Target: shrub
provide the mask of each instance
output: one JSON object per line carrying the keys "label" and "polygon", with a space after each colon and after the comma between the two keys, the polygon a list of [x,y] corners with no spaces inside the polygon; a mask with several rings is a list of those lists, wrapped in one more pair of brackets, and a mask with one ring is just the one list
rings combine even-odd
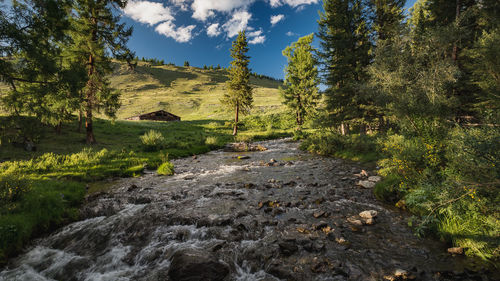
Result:
{"label": "shrub", "polygon": [[165,143],[165,139],[161,133],[155,130],[149,130],[148,132],[141,136],[140,137],[142,143],[146,151],[157,151],[163,148]]}
{"label": "shrub", "polygon": [[172,163],[167,161],[163,163],[158,167],[157,172],[159,175],[167,175],[167,176],[175,174],[174,173],[174,166]]}
{"label": "shrub", "polygon": [[378,152],[377,135],[372,136],[364,135],[351,135],[343,136],[335,132],[329,131],[320,131],[312,134],[308,134],[301,144],[301,148],[310,152],[322,155],[328,155],[358,161],[370,162],[377,160],[380,156]]}
{"label": "shrub", "polygon": [[217,137],[215,136],[208,136],[210,137],[206,137],[205,142],[205,144],[209,146],[210,147],[217,147],[219,145],[219,141]]}

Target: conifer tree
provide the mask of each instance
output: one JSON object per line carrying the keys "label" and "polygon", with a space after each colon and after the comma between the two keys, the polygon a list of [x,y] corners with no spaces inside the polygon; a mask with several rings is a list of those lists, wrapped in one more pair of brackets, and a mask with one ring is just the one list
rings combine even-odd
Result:
{"label": "conifer tree", "polygon": [[76,80],[78,80],[77,73],[67,61],[63,53],[70,39],[67,33],[68,29],[68,11],[72,2],[64,0],[30,1],[15,1],[8,13],[0,12],[0,36],[5,44],[0,47],[0,78],[10,86],[10,91],[2,95],[4,106],[14,115],[26,114],[34,116],[45,124],[55,125],[59,132],[62,122],[70,119],[72,111],[77,107],[74,91],[79,86]]}
{"label": "conifer tree", "polygon": [[404,10],[403,10],[406,0],[371,0],[370,4],[372,12],[373,29],[375,30],[377,40],[387,40],[392,38],[399,33],[400,27],[404,18]]}
{"label": "conifer tree", "polygon": [[288,59],[288,64],[285,68],[285,74],[284,89],[280,89],[282,95],[284,99],[284,104],[294,111],[298,130],[300,130],[302,125],[307,117],[311,115],[315,109],[320,98],[318,86],[319,82],[317,65],[317,61],[314,56],[315,49],[311,46],[314,34],[310,34],[301,38],[283,50],[283,55]]}
{"label": "conifer tree", "polygon": [[74,55],[81,61],[86,61],[87,71],[87,78],[85,90],[84,107],[86,124],[86,143],[91,144],[96,142],[93,130],[93,114],[95,109],[104,109],[104,113],[113,118],[119,105],[119,94],[111,89],[105,76],[112,72],[112,66],[110,58],[111,55],[118,59],[124,59],[130,61],[135,56],[125,45],[132,33],[132,28],[126,28],[124,24],[119,24],[120,19],[118,15],[113,15],[112,11],[113,7],[122,8],[126,6],[127,1],[117,0],[76,0],[73,7],[75,14],[72,23],[73,23],[74,33],[73,37],[74,43]]}
{"label": "conifer tree", "polygon": [[370,62],[369,52],[372,47],[370,43],[366,17],[362,0],[323,0],[323,10],[320,15],[318,35],[321,49],[319,54],[323,67],[324,74],[323,79],[327,88],[325,92],[327,107],[330,113],[331,123],[340,125],[342,134],[347,133],[349,124],[357,124],[363,127],[369,117],[365,105],[369,107],[370,103],[358,88],[367,78],[365,68]]}
{"label": "conifer tree", "polygon": [[250,77],[249,61],[250,57],[245,54],[249,51],[245,31],[240,31],[237,38],[233,42],[231,50],[231,56],[233,59],[229,68],[229,72],[230,80],[226,81],[227,91],[221,100],[226,106],[235,110],[235,118],[233,130],[233,135],[237,135],[239,118],[239,113],[247,114],[251,108],[253,101],[252,88],[249,83]]}

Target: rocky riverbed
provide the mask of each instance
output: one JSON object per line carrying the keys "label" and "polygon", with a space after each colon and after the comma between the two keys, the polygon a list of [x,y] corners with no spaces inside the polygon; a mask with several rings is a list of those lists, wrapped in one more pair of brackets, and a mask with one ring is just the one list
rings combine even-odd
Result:
{"label": "rocky riverbed", "polygon": [[341,160],[310,155],[298,149],[298,144],[287,140],[278,140],[259,143],[268,150],[242,153],[223,151],[216,151],[195,157],[173,161],[176,173],[173,177],[162,177],[152,173],[136,178],[118,180],[112,191],[90,195],[81,213],[86,219],[69,225],[41,239],[0,273],[0,280],[202,280],[462,280],[497,280],[492,272],[475,273],[464,268],[467,262],[462,256],[448,254],[446,245],[436,241],[417,238],[407,226],[405,214],[385,206],[374,198],[371,188],[379,178],[362,170],[358,165]]}

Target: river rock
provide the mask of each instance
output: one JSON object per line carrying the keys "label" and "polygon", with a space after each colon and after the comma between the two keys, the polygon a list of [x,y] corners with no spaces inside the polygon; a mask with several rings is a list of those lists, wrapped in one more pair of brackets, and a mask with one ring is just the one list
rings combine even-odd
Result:
{"label": "river rock", "polygon": [[353,225],[358,226],[362,226],[363,224],[361,220],[359,220],[356,216],[352,216],[347,218],[347,221]]}
{"label": "river rock", "polygon": [[383,179],[379,176],[370,176],[369,178],[368,176],[368,181],[375,182],[375,183],[380,181]]}
{"label": "river rock", "polygon": [[362,187],[365,188],[370,189],[375,187],[376,183],[372,181],[366,180],[361,180],[363,181],[358,181],[357,185]]}
{"label": "river rock", "polygon": [[367,210],[365,211],[364,211],[360,213],[359,214],[360,217],[364,219],[371,219],[375,218],[378,214],[378,212],[374,210]]}
{"label": "river rock", "polygon": [[448,253],[456,255],[460,255],[464,254],[464,249],[461,247],[451,247],[453,248],[448,248],[447,251]]}
{"label": "river rock", "polygon": [[222,281],[229,273],[229,266],[222,262],[218,261],[216,257],[206,251],[191,249],[178,250],[174,255],[173,254],[171,265],[169,269],[168,274],[171,280],[182,281]]}
{"label": "river rock", "polygon": [[287,240],[279,243],[278,244],[280,249],[280,253],[286,256],[289,256],[293,254],[298,251],[298,247],[295,242],[295,240]]}

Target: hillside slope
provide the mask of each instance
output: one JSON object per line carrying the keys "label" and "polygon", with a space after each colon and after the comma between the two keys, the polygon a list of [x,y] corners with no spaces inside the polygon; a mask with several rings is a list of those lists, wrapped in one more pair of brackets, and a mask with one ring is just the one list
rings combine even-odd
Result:
{"label": "hillside slope", "polygon": [[[124,63],[115,63],[115,70],[110,79],[112,87],[121,91],[121,99],[122,105],[117,114],[118,119],[122,119],[136,115],[162,109],[170,112],[179,116],[184,120],[215,119],[224,119],[231,118],[232,114],[225,112],[219,101],[226,90],[225,83],[229,78],[226,70],[208,70],[192,67],[181,67],[168,65],[158,66],[152,66],[144,62],[140,62],[133,72]],[[251,83],[254,88],[254,106],[253,113],[281,110],[282,106],[278,88],[281,82],[251,77]]]}

